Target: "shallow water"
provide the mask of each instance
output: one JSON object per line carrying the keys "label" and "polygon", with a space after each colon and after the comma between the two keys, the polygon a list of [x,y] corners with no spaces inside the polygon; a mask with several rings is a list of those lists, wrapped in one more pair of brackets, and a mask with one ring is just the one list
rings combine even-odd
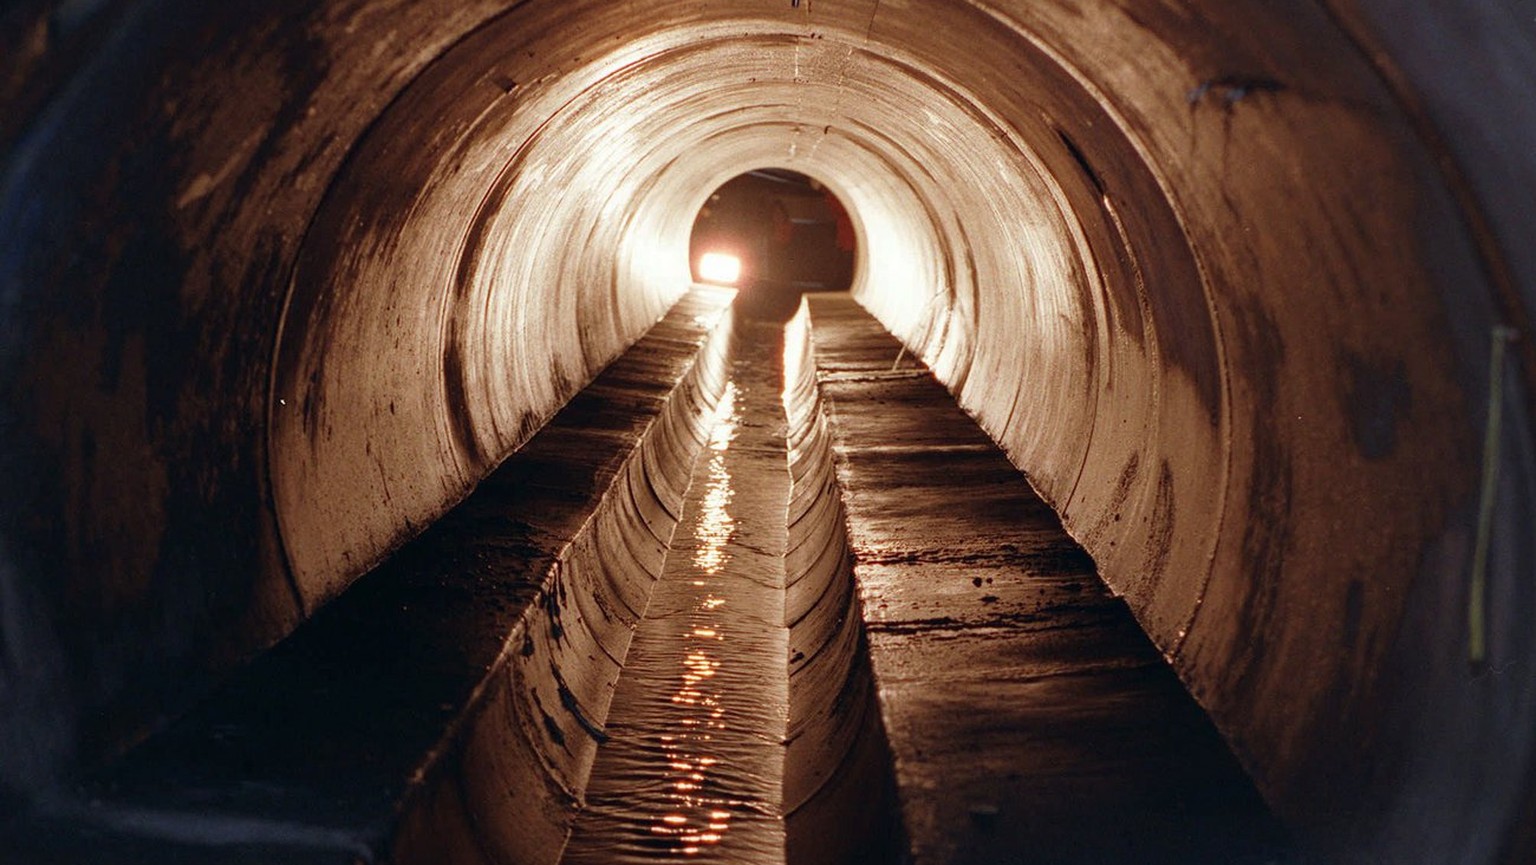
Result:
{"label": "shallow water", "polygon": [[785,450],[780,344],[769,325],[747,325],[753,332],[737,343],[730,382],[721,401],[708,445],[695,467],[681,518],[662,574],[631,645],[587,791],[587,806],[575,820],[564,863],[617,863],[671,861],[783,863],[786,837],[781,812],[788,692],[788,632],[784,625],[785,512],[790,484]]}

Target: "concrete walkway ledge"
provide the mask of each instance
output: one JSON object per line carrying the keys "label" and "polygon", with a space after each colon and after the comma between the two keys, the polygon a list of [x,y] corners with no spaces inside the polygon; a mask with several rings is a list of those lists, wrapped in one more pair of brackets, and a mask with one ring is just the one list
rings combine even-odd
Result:
{"label": "concrete walkway ledge", "polygon": [[730,291],[697,288],[451,511],[276,646],[237,672],[212,698],[129,753],[70,802],[0,838],[9,862],[211,863],[539,863],[557,860],[586,783],[634,623],[643,612],[675,526],[691,465],[707,437],[703,426],[724,385]]}

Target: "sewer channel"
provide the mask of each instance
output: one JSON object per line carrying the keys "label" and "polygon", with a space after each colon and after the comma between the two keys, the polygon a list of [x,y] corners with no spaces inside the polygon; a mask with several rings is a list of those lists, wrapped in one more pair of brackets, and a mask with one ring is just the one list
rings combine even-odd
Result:
{"label": "sewer channel", "polygon": [[694,467],[679,526],[643,620],[639,623],[610,709],[605,742],[599,750],[587,788],[586,806],[576,820],[562,861],[575,865],[645,862],[685,857],[702,862],[784,863],[786,839],[781,809],[788,709],[788,630],[785,625],[785,514],[790,489],[782,402],[782,325],[742,321],[733,348],[731,378],[716,409],[708,443]]}
{"label": "sewer channel", "polygon": [[802,865],[875,865],[879,863],[1272,863],[1285,859],[1285,837],[1214,728],[1045,503],[924,368],[890,369],[903,355],[894,340],[847,297],[817,298],[785,325],[735,314],[728,377],[693,465],[671,542],[624,660],[562,861],[574,865],[678,861]]}

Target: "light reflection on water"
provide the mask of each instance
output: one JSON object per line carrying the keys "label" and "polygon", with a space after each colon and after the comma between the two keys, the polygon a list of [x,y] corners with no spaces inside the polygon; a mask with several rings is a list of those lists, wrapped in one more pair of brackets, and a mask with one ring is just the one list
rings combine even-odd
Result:
{"label": "light reflection on water", "polygon": [[739,362],[712,415],[708,439],[692,469],[682,520],[629,650],[607,722],[610,739],[598,749],[584,803],[564,855],[565,865],[640,865],[665,861],[782,864],[786,840],[782,812],[784,737],[787,709],[787,631],[783,626],[783,535],[773,522],[786,512],[789,481],[782,440],[777,370],[759,360]]}
{"label": "light reflection on water", "polygon": [[706,574],[716,574],[730,560],[726,547],[735,531],[735,525],[728,509],[734,493],[726,461],[726,452],[737,430],[736,391],[734,382],[728,382],[716,410],[709,442],[710,460],[708,468],[708,483],[693,530],[698,543],[692,562]]}
{"label": "light reflection on water", "polygon": [[[730,828],[732,800],[709,792],[710,773],[720,760],[711,754],[713,736],[726,728],[722,690],[710,682],[720,670],[719,644],[725,639],[723,625],[712,616],[726,601],[712,592],[701,592],[697,605],[688,613],[683,642],[681,681],[670,702],[680,710],[674,732],[658,735],[667,768],[666,789],[661,812],[651,819],[648,832],[672,852],[691,857],[720,842]],[[708,445],[707,485],[691,532],[697,544],[692,560],[700,578],[689,583],[704,589],[732,558],[727,548],[737,528],[729,507],[735,494],[725,455],[736,436],[739,418],[735,384],[728,383],[717,408]]]}

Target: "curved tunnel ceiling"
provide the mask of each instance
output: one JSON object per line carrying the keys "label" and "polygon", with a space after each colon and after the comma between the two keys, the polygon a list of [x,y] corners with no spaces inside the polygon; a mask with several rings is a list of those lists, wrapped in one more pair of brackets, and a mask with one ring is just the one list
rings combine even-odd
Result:
{"label": "curved tunnel ceiling", "polygon": [[[45,4],[12,13],[19,119],[6,122],[1,273],[12,313],[6,358],[18,513],[7,532],[9,606],[30,623],[8,650],[16,699],[5,735],[39,762],[0,757],[0,781],[23,794],[125,745],[240,660],[280,637],[461,497],[687,289],[691,218],[711,190],[745,169],[780,166],[820,178],[846,203],[860,236],[856,295],[944,380],[1052,504],[1224,732],[1281,815],[1337,848],[1497,851],[1520,818],[1536,714],[1528,689],[1467,679],[1464,660],[1465,562],[1473,542],[1492,324],[1524,324],[1516,293],[1533,289],[1486,234],[1514,217],[1468,211],[1469,192],[1385,54],[1369,60],[1357,39],[1389,3],[1339,12],[1315,3],[1126,4],[800,1],[691,4],[687,3],[327,3],[303,12],[194,10],[179,2],[99,4],[81,21]],[[1532,455],[1527,394],[1513,377],[1495,547],[1496,651],[1528,671],[1536,652],[1519,616],[1530,613]],[[1490,803],[1429,825],[1421,817],[1437,801]]]}

